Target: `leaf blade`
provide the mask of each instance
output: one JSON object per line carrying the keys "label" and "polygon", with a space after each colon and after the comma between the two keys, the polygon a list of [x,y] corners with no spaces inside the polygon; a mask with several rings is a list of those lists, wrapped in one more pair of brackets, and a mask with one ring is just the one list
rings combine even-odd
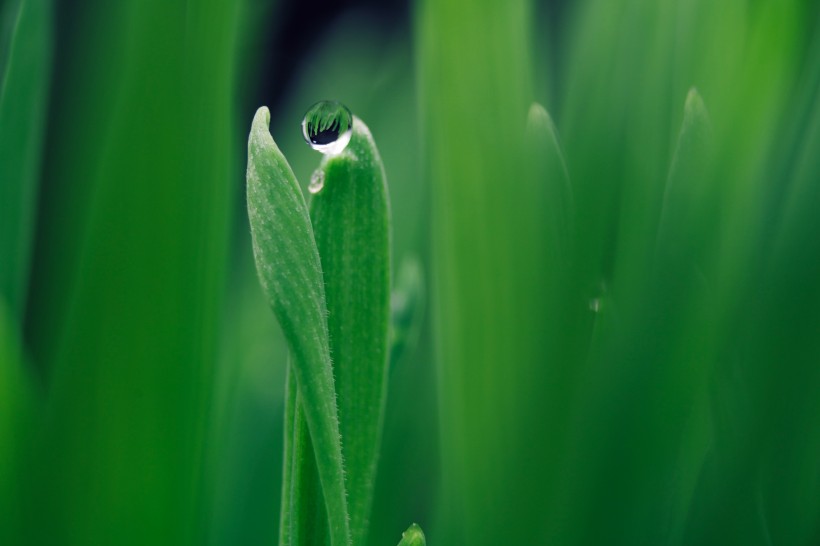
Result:
{"label": "leaf blade", "polygon": [[247,179],[248,209],[254,251],[260,282],[279,321],[291,352],[294,372],[305,416],[315,450],[317,467],[325,496],[332,544],[340,545],[349,543],[349,525],[337,412],[328,338],[323,276],[306,204],[290,167],[268,132],[270,117],[268,109],[262,106],[256,113],[249,138]]}
{"label": "leaf blade", "polygon": [[340,424],[347,475],[346,481],[350,502],[351,530],[354,545],[364,544],[366,540],[385,407],[390,313],[390,213],[385,173],[381,158],[369,129],[360,119],[354,116],[352,140],[340,155],[325,157],[320,167],[325,177],[324,189],[313,197],[310,209],[325,278],[331,351],[338,396]]}

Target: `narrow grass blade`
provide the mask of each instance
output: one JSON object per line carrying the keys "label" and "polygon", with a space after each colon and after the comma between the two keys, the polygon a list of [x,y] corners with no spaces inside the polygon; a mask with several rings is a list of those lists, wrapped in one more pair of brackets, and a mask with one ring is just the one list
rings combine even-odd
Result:
{"label": "narrow grass blade", "polygon": [[[525,436],[517,440],[520,461],[517,465],[519,475],[538,476],[538,481],[520,480],[516,487],[520,496],[537,497],[543,506],[550,506],[555,500],[563,474],[560,466],[568,451],[568,427],[578,386],[588,380],[586,364],[600,334],[612,320],[614,307],[603,285],[590,286],[579,272],[576,218],[577,212],[573,186],[558,131],[549,113],[539,103],[532,103],[526,121],[525,164],[528,170],[520,182],[522,194],[526,196],[520,215],[529,214],[532,233],[522,232],[515,243],[523,255],[517,274],[517,281],[528,288],[529,294],[518,302],[518,311],[526,320],[534,338],[529,341],[531,368],[526,376],[521,376],[517,391],[525,409],[518,418],[518,427],[539,432],[543,440],[535,442]],[[557,513],[564,507],[560,504],[548,512]],[[530,518],[539,518],[533,512]]]}
{"label": "narrow grass blade", "polygon": [[[603,299],[595,312],[603,318],[590,347],[590,375],[579,394],[580,420],[584,425],[572,447],[583,456],[571,462],[567,475],[577,477],[565,483],[564,500],[574,513],[563,531],[575,538],[570,542],[584,544],[599,541],[607,529],[624,522],[616,541],[626,544],[644,541],[673,544],[678,543],[709,442],[707,379],[716,343],[713,333],[704,331],[693,344],[689,333],[714,322],[713,308],[700,273],[708,246],[708,229],[714,218],[702,216],[712,203],[701,199],[701,192],[711,187],[711,177],[707,168],[710,154],[709,123],[701,98],[693,91],[687,100],[675,159],[669,170],[664,235],[659,237],[655,269],[648,271],[641,296],[628,299],[615,292],[612,300]],[[605,484],[614,491],[628,492],[629,503],[613,503],[611,497],[601,494],[597,484]],[[581,523],[589,519],[606,523],[592,528]],[[638,514],[634,510],[635,505],[647,507]],[[617,313],[609,307],[617,303]]]}
{"label": "narrow grass blade", "polygon": [[268,128],[270,117],[268,109],[261,107],[255,115],[248,143],[248,169],[247,173],[248,211],[259,278],[271,306],[279,321],[291,352],[292,366],[306,421],[315,450],[317,467],[324,493],[333,546],[348,545],[350,536],[334,382],[330,359],[323,275],[306,204],[290,167],[271,137]]}
{"label": "narrow grass blade", "polygon": [[0,297],[7,300],[11,312],[20,319],[25,299],[34,224],[35,206],[40,165],[51,64],[51,0],[20,0],[5,3],[0,10],[0,25],[4,26],[0,42],[0,95],[0,165],[2,169],[2,182],[0,186]]}
{"label": "narrow grass blade", "polygon": [[399,546],[426,546],[426,538],[421,528],[416,524],[412,524],[406,531],[402,533],[402,538],[398,545]]}
{"label": "narrow grass blade", "polygon": [[531,105],[527,120],[527,141],[530,153],[529,162],[534,172],[530,182],[542,188],[532,193],[542,197],[543,216],[546,224],[543,228],[548,239],[550,248],[549,252],[556,258],[556,265],[560,264],[565,267],[570,259],[570,248],[574,230],[574,199],[564,156],[552,118],[540,104],[535,103]]}
{"label": "narrow grass blade", "polygon": [[16,544],[15,532],[19,531],[20,510],[18,493],[21,456],[24,447],[31,414],[31,394],[23,364],[22,348],[19,342],[20,337],[19,328],[4,302],[0,299],[0,542],[7,544]]}
{"label": "narrow grass blade", "polygon": [[341,154],[324,158],[319,168],[325,180],[323,189],[312,198],[311,215],[325,279],[331,352],[338,400],[353,544],[364,545],[366,541],[381,435],[386,394],[386,378],[390,316],[390,215],[386,179],[381,159],[370,131],[360,119],[354,116],[352,140]]}
{"label": "narrow grass blade", "polygon": [[712,131],[708,113],[699,93],[693,87],[688,94],[684,108],[683,122],[666,185],[657,238],[656,261],[673,260],[677,263],[671,265],[672,269],[683,267],[692,272],[694,268],[703,267],[703,252],[709,232],[715,238],[707,226],[716,219],[715,210],[706,210],[716,202],[711,192],[713,185],[706,169],[712,155]]}
{"label": "narrow grass blade", "polygon": [[[549,264],[554,246],[544,229],[546,180],[536,180],[528,166],[526,118],[532,99],[529,31],[532,18],[532,2],[525,0],[506,2],[469,2],[431,0],[420,3],[417,21],[423,137],[431,187],[432,296],[437,353],[440,427],[442,525],[435,530],[442,543],[481,545],[539,542],[547,521],[543,508],[553,492],[549,485],[553,469],[542,461],[557,455],[553,448],[553,414],[561,409],[544,391],[543,385],[561,385],[575,346],[575,339],[550,347],[552,326],[575,326],[576,313],[568,317],[550,304],[558,271]],[[583,305],[576,297],[575,309]]]}
{"label": "narrow grass blade", "polygon": [[389,367],[392,373],[397,363],[406,352],[412,351],[418,341],[419,332],[425,311],[426,296],[423,276],[420,263],[415,257],[408,257],[403,260],[398,272],[394,289],[391,296],[391,317]]}

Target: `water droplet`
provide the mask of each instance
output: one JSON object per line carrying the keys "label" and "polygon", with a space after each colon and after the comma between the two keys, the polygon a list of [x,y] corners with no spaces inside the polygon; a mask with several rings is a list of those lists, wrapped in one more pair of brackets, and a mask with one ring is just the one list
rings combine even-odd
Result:
{"label": "water droplet", "polygon": [[590,300],[589,304],[589,308],[592,312],[597,313],[600,311],[601,305],[601,301],[599,298],[595,298]]}
{"label": "water droplet", "polygon": [[320,168],[313,172],[310,183],[308,187],[308,191],[312,194],[315,194],[319,192],[323,189],[325,180],[325,172]]}
{"label": "water droplet", "polygon": [[302,122],[302,131],[305,141],[314,149],[326,155],[335,155],[341,153],[349,143],[352,133],[352,115],[349,109],[341,103],[334,101],[320,101],[309,108]]}

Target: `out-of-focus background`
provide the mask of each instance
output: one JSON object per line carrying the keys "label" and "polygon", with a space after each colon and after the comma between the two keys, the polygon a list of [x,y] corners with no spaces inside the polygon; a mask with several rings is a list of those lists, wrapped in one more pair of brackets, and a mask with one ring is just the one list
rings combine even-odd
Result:
{"label": "out-of-focus background", "polygon": [[244,201],[246,139],[253,113],[262,104],[272,109],[271,133],[305,187],[320,157],[302,141],[299,126],[306,108],[320,99],[340,100],[369,125],[383,158],[391,194],[395,272],[407,261],[420,264],[424,280],[417,333],[390,369],[387,415],[368,544],[394,544],[411,521],[420,523],[432,545],[529,544],[820,544],[820,142],[820,2],[809,0],[516,0],[320,1],[0,0],[0,544],[109,545],[277,544],[282,452],[282,415],[286,347],[256,279]]}

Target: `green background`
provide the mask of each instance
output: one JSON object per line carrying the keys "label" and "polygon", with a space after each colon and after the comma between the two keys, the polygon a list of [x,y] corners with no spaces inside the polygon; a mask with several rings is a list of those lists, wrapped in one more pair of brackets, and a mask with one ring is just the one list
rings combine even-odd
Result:
{"label": "green background", "polygon": [[394,272],[408,259],[421,263],[426,293],[418,337],[392,366],[369,544],[395,544],[411,522],[419,523],[431,544],[682,544],[820,544],[820,128],[820,2],[809,0],[664,0],[506,1],[431,0],[304,5],[283,0],[189,1],[0,0],[0,544],[275,545],[278,534],[286,347],[256,278],[244,202],[245,143],[255,109],[271,106],[271,132],[304,188],[320,158],[302,140],[298,123],[316,100],[339,99],[370,126],[384,161],[392,202]]}

